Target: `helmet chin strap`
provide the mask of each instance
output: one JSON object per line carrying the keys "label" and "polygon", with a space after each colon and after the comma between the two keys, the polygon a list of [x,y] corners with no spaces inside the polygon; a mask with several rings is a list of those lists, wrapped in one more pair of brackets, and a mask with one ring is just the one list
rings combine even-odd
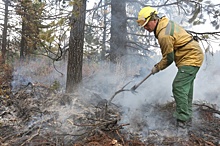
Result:
{"label": "helmet chin strap", "polygon": [[150,20],[152,16],[157,12],[155,10],[154,12],[150,12],[152,13],[146,18],[144,19],[147,20],[150,16],[150,19],[148,20]]}

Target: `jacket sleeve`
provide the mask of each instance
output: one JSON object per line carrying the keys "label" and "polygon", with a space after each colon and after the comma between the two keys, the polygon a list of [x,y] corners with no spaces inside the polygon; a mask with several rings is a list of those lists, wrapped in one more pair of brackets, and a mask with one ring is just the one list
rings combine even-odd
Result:
{"label": "jacket sleeve", "polygon": [[162,38],[158,38],[158,41],[160,45],[161,50],[162,58],[158,64],[155,66],[160,70],[162,70],[169,66],[174,60],[174,38],[172,36],[168,35],[164,36]]}

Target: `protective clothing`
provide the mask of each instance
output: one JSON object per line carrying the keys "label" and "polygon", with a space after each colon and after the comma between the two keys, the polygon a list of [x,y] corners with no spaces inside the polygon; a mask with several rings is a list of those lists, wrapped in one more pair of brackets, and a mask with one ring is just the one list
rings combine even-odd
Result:
{"label": "protective clothing", "polygon": [[144,27],[149,21],[152,16],[152,15],[157,14],[159,13],[153,8],[151,7],[145,7],[141,9],[138,15],[138,18],[137,23],[142,27]]}
{"label": "protective clothing", "polygon": [[193,40],[193,36],[186,32],[182,27],[165,17],[161,17],[163,18],[159,19],[156,27],[154,31],[155,36],[158,40],[161,49],[162,57],[162,58],[158,64],[157,65],[158,70],[162,70],[169,66],[174,60],[175,62],[177,67],[186,66],[195,66],[200,67],[202,64],[204,57],[203,52],[199,45],[198,41]]}
{"label": "protective clothing", "polygon": [[192,114],[193,87],[195,77],[204,59],[203,51],[200,47],[198,42],[193,39],[193,36],[186,32],[182,27],[165,17],[162,17],[158,22],[154,30],[155,37],[157,38],[161,49],[162,58],[159,63],[155,64],[158,70],[162,70],[169,66],[174,60],[177,67],[178,67],[178,71],[172,85],[172,90],[176,104],[176,111],[174,112],[174,116],[178,120],[187,121],[191,118]]}
{"label": "protective clothing", "polygon": [[160,71],[158,69],[156,66],[154,66],[151,71],[152,74],[154,74]]}

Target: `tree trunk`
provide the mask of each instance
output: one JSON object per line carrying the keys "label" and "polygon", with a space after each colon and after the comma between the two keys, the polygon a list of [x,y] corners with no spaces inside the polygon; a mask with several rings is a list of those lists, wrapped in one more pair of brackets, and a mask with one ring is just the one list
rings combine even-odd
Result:
{"label": "tree trunk", "polygon": [[67,72],[66,91],[68,93],[72,93],[73,91],[77,89],[79,83],[81,82],[82,78],[82,69],[83,55],[84,35],[85,18],[86,8],[86,0],[75,0],[76,3],[74,4],[71,19],[71,28],[69,42],[69,52],[68,57]]}
{"label": "tree trunk", "polygon": [[22,20],[22,28],[21,35],[20,50],[20,59],[22,62],[25,58],[26,45],[27,46],[26,44],[25,35],[26,35],[25,28],[25,23],[23,19]]}
{"label": "tree trunk", "polygon": [[2,37],[2,61],[1,59],[2,62],[0,63],[5,63],[5,56],[6,52],[7,40],[7,35],[8,23],[7,25],[8,21],[8,5],[9,1],[7,0],[5,0],[5,10],[4,23]]}
{"label": "tree trunk", "polygon": [[111,62],[116,63],[117,63],[124,54],[126,54],[126,38],[127,34],[126,23],[126,4],[125,0],[112,0],[111,3],[111,27],[110,31],[111,35],[110,44],[110,58]]}
{"label": "tree trunk", "polygon": [[105,60],[106,58],[105,59],[106,51],[106,34],[107,28],[106,27],[107,23],[106,18],[107,20],[107,12],[106,14],[107,9],[106,2],[107,4],[106,0],[104,0],[104,9],[103,7],[104,15],[103,17],[104,21],[103,19],[104,23],[103,35],[102,42],[102,47],[101,56],[101,60]]}

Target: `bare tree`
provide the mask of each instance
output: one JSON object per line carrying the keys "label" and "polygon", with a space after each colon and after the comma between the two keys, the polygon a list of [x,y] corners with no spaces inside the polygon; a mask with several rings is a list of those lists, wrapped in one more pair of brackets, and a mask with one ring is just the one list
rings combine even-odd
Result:
{"label": "bare tree", "polygon": [[85,20],[86,6],[86,0],[75,0],[75,2],[73,6],[73,8],[70,25],[71,25],[71,28],[69,42],[69,51],[68,58],[67,73],[66,88],[66,92],[69,93],[73,92],[75,88],[76,90],[78,85],[81,82],[82,78],[82,67],[83,55],[84,35]]}

